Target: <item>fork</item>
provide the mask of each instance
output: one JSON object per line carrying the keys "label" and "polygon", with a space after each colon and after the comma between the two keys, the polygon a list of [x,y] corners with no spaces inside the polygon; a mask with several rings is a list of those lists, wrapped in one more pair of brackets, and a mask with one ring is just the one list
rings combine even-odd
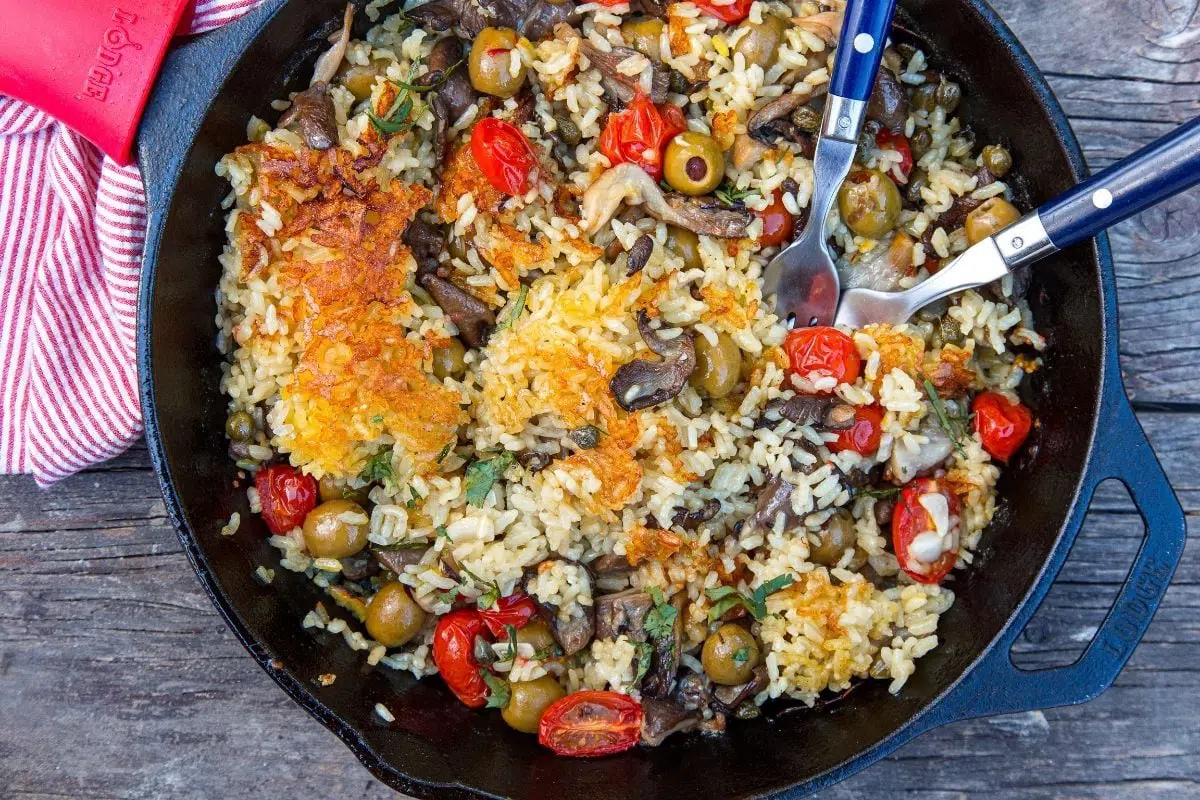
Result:
{"label": "fork", "polygon": [[849,289],[842,297],[835,324],[858,327],[874,323],[901,324],[920,308],[956,292],[986,284],[1095,234],[1200,182],[1200,116],[1039,207],[1000,232],[973,245],[954,260],[925,281],[905,291],[891,293],[864,289]]}
{"label": "fork", "polygon": [[813,187],[808,224],[798,238],[774,257],[763,272],[763,297],[773,296],[777,315],[786,321],[788,327],[831,324],[836,312],[840,290],[839,276],[826,242],[826,222],[839,189],[854,161],[857,144],[895,8],[895,0],[851,0],[846,7],[819,135],[813,159]]}

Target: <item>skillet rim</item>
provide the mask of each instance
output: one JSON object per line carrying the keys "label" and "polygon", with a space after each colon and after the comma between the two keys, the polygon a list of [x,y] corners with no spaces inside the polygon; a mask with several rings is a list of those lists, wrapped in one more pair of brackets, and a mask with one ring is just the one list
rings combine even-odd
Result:
{"label": "skillet rim", "polygon": [[[165,506],[188,559],[220,615],[261,668],[297,703],[341,739],[377,780],[419,798],[488,798],[498,796],[457,782],[440,782],[412,778],[377,755],[356,727],[320,701],[297,676],[276,663],[264,645],[254,637],[234,604],[221,590],[185,514],[165,454],[155,401],[152,309],[162,237],[185,157],[191,150],[197,131],[191,128],[164,164],[161,152],[149,152],[139,133],[138,160],[147,179],[147,197],[157,193],[162,204],[151,204],[138,303],[137,350],[140,395],[145,419],[145,438]],[[1097,442],[1099,416],[1097,412],[1088,429],[1085,467],[1078,475],[1065,519],[1041,568],[993,638],[943,690],[930,698],[916,714],[875,743],[819,774],[798,782],[743,796],[753,798],[803,796],[837,782],[873,764],[924,731],[969,714],[945,714],[950,701],[970,674],[1003,642],[1025,610],[1040,603],[1058,573],[1046,574],[1060,551],[1071,547],[1087,509],[1079,504]],[[1024,77],[1053,130],[1072,177],[1077,183],[1088,174],[1081,148],[1063,110],[1041,71],[1010,29],[986,0],[959,0],[979,15],[1007,50],[1013,66]],[[1093,405],[1099,411],[1105,395],[1114,389],[1123,393],[1118,378],[1113,378],[1114,344],[1116,340],[1115,270],[1106,234],[1101,234],[1086,245],[1092,249],[1086,262],[1097,267],[1101,339],[1097,367],[1100,373]],[[247,46],[257,40],[288,0],[266,0],[241,22],[256,27],[243,41]],[[153,127],[156,107],[171,94],[170,53],[151,98],[141,130]],[[206,119],[214,99],[222,94],[232,69],[240,62],[244,50],[228,53],[220,84],[197,119]],[[189,88],[188,78],[177,81]],[[219,39],[220,30],[207,35]]]}

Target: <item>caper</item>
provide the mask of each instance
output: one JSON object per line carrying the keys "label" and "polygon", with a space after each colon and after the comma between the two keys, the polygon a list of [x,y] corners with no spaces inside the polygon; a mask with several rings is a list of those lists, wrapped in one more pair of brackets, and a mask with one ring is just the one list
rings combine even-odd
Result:
{"label": "caper", "polygon": [[941,108],[948,114],[953,113],[956,109],[961,101],[962,97],[962,91],[960,85],[956,82],[943,79],[937,87],[935,100],[937,106]]}
{"label": "caper", "polygon": [[1010,152],[1001,145],[988,145],[983,148],[981,155],[982,165],[994,176],[1001,178],[1012,168],[1013,162]]}
{"label": "caper", "polygon": [[913,107],[918,110],[928,112],[932,112],[937,106],[937,93],[938,85],[928,82],[917,87],[913,92],[911,100]]}
{"label": "caper", "polygon": [[655,18],[648,18],[637,20],[627,20],[621,26],[621,32],[626,44],[657,62],[662,60],[660,46],[661,36],[664,26],[662,20]]}
{"label": "caper", "polygon": [[684,228],[668,225],[667,234],[666,249],[683,259],[685,269],[702,269],[703,265],[699,250],[700,246],[698,235],[694,232]]}
{"label": "caper", "polygon": [[225,429],[227,437],[233,441],[245,443],[253,440],[255,429],[255,424],[252,416],[248,411],[241,410],[230,414],[226,421]]}
{"label": "caper", "polygon": [[595,425],[585,425],[568,432],[568,437],[578,446],[582,449],[593,449],[598,446],[601,434],[601,431]]}
{"label": "caper", "polygon": [[758,64],[764,71],[771,68],[778,59],[779,50],[789,23],[781,17],[770,14],[763,14],[761,23],[755,23],[745,20],[738,27],[747,31],[737,42],[733,50],[743,55],[747,67]]}
{"label": "caper", "polygon": [[791,116],[791,121],[801,130],[808,133],[816,133],[820,128],[822,120],[822,113],[813,107],[808,105],[804,105],[795,110]]}
{"label": "caper", "polygon": [[685,95],[690,94],[691,88],[691,84],[685,75],[677,70],[672,70],[669,77],[669,89],[671,93]]}
{"label": "caper", "polygon": [[917,168],[909,175],[909,181],[905,188],[905,200],[912,205],[920,205],[923,200],[921,193],[922,189],[928,186],[928,174],[923,168]]}
{"label": "caper", "polygon": [[965,223],[967,237],[970,244],[974,244],[989,237],[1012,224],[1020,218],[1020,212],[1010,203],[1002,197],[991,197],[967,215]]}
{"label": "caper", "polygon": [[737,385],[740,379],[742,359],[741,350],[728,334],[723,332],[717,334],[716,344],[710,343],[707,337],[700,335],[696,336],[695,343],[696,366],[689,378],[691,385],[703,396],[714,399],[728,396]]}
{"label": "caper", "polygon": [[413,600],[405,586],[396,580],[383,585],[369,601],[365,625],[368,633],[374,640],[388,647],[399,647],[407,643],[420,632],[426,617],[424,610]]}
{"label": "caper", "polygon": [[925,128],[920,128],[915,130],[910,140],[910,148],[914,159],[919,160],[932,146],[932,136],[929,130]]}
{"label": "caper", "polygon": [[720,146],[713,137],[700,133],[688,131],[675,136],[667,146],[664,158],[664,175],[668,183],[676,190],[688,195],[698,196],[710,193],[722,182],[725,170],[724,154]]}
{"label": "caper", "polygon": [[367,503],[370,489],[370,485],[357,488],[350,487],[346,482],[327,474],[320,478],[318,485],[320,501],[325,502],[331,500],[349,500],[363,506]]}
{"label": "caper", "polygon": [[466,349],[462,342],[456,337],[451,337],[445,346],[434,348],[432,355],[432,369],[434,376],[440,380],[450,377],[460,381],[465,376],[467,369],[465,360]]}
{"label": "caper", "polygon": [[552,703],[565,696],[565,692],[557,680],[550,674],[533,680],[511,683],[508,703],[501,710],[501,716],[508,725],[516,730],[530,734],[537,733],[541,718],[545,711]]}
{"label": "caper", "polygon": [[844,222],[855,234],[873,239],[880,239],[897,225],[901,210],[901,199],[899,191],[892,179],[880,171],[863,169],[852,173],[841,186],[838,196],[839,209]]}
{"label": "caper", "polygon": [[581,131],[576,123],[566,116],[556,116],[557,130],[559,138],[566,144],[573,146],[578,145],[581,140]]}
{"label": "caper", "polygon": [[454,258],[466,262],[468,261],[469,242],[467,237],[452,235],[448,237],[446,245],[448,253]]}
{"label": "caper", "polygon": [[759,645],[751,633],[742,626],[732,623],[726,623],[708,636],[702,648],[701,659],[705,672],[714,683],[732,686],[744,684],[752,677],[754,668],[758,663],[760,652]]}
{"label": "caper", "polygon": [[367,65],[355,65],[345,60],[335,75],[334,80],[350,91],[357,103],[369,98],[378,77],[385,74],[388,67],[392,62],[385,58],[372,59]]}
{"label": "caper", "polygon": [[303,524],[303,537],[309,553],[316,558],[344,558],[358,553],[367,546],[368,517],[362,506],[347,500],[332,500],[322,503],[308,513]]}
{"label": "caper", "polygon": [[473,40],[468,61],[468,72],[472,86],[478,91],[504,99],[514,96],[525,82],[527,69],[522,61],[516,72],[512,72],[512,51],[518,46],[518,34],[514,29],[488,27],[480,31]]}
{"label": "caper", "polygon": [[853,516],[847,511],[843,509],[835,513],[815,535],[817,542],[810,555],[810,560],[814,563],[829,567],[836,565],[842,558],[847,548],[852,547],[857,538]]}

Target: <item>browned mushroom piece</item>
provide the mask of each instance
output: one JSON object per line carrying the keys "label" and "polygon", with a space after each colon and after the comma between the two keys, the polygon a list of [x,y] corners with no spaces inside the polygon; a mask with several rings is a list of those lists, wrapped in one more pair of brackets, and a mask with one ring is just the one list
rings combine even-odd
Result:
{"label": "browned mushroom piece", "polygon": [[813,135],[797,126],[792,119],[792,113],[804,106],[812,99],[811,95],[790,92],[773,100],[751,114],[747,121],[747,130],[750,137],[766,145],[774,144],[777,140],[782,139],[800,144],[802,156],[811,158],[815,148]]}
{"label": "browned mushroom piece", "polygon": [[447,245],[444,229],[417,216],[410,222],[402,237],[403,241],[409,248],[417,264],[417,273],[418,278],[435,273],[439,264],[439,257]]}
{"label": "browned mushroom piece", "polygon": [[642,743],[648,746],[658,746],[671,734],[693,730],[697,728],[700,722],[699,715],[675,701],[650,698],[643,698],[641,703],[644,716],[641,737]]}
{"label": "browned mushroom piece", "polygon": [[469,345],[476,348],[481,347],[485,344],[495,322],[494,313],[488,305],[450,281],[436,273],[425,273],[418,278],[420,285],[425,288],[436,303],[443,310],[458,329],[460,337]]}
{"label": "browned mushroom piece", "polygon": [[595,633],[597,639],[614,639],[624,633],[634,639],[644,639],[643,626],[646,616],[654,605],[653,598],[646,592],[636,589],[629,589],[621,592],[601,595],[594,598],[595,614]]}
{"label": "browned mushroom piece", "polygon": [[953,443],[949,436],[937,421],[928,417],[922,421],[917,430],[919,437],[924,437],[924,442],[913,451],[897,443],[888,462],[888,470],[893,481],[903,484],[930,472],[942,464],[953,452]]}
{"label": "browned mushroom piece", "polygon": [[278,126],[298,134],[309,148],[316,150],[327,150],[338,143],[338,135],[336,116],[332,100],[327,92],[327,84],[319,81],[294,97],[291,105],[280,117]]}
{"label": "browned mushroom piece", "polygon": [[811,425],[821,430],[832,431],[845,429],[851,426],[855,419],[853,406],[839,402],[833,398],[808,395],[795,395],[789,398],[777,398],[766,405],[756,423],[756,427],[774,427],[786,419],[797,425]]}
{"label": "browned mushroom piece", "polygon": [[595,637],[596,619],[595,604],[585,605],[577,602],[565,617],[559,613],[561,609],[554,605],[540,602],[529,589],[529,581],[536,575],[543,564],[555,561],[572,566],[581,567],[588,583],[588,594],[594,595],[594,579],[586,567],[578,562],[564,558],[552,558],[542,562],[531,570],[526,572],[525,589],[538,606],[541,617],[549,627],[553,637],[563,652],[563,656],[571,656],[587,647]]}
{"label": "browned mushroom piece", "polygon": [[626,411],[634,411],[660,404],[678,396],[696,366],[694,335],[691,331],[682,331],[675,339],[663,340],[651,326],[648,314],[643,308],[638,314],[638,328],[643,340],[652,352],[662,357],[661,360],[637,359],[621,366],[610,381],[610,388],[618,404]]}
{"label": "browned mushroom piece", "polygon": [[673,514],[671,522],[673,526],[682,528],[686,530],[694,530],[704,523],[712,519],[721,510],[721,502],[711,497],[703,503],[700,508],[692,510],[684,508],[678,510]]}
{"label": "browned mushroom piece", "polygon": [[[581,51],[602,75],[604,88],[622,105],[628,105],[639,91],[643,91],[640,76],[623,74],[617,67],[629,57],[643,55],[634,49],[615,45],[607,52],[601,50],[584,38],[569,24],[557,24],[554,29],[554,36],[565,41],[578,40]],[[667,98],[670,80],[670,70],[651,59],[651,86],[648,96],[653,103],[661,105]]]}
{"label": "browned mushroom piece", "polygon": [[898,134],[904,130],[909,113],[908,97],[903,85],[894,73],[886,67],[880,67],[868,104],[866,112],[869,119],[874,119],[891,132]]}
{"label": "browned mushroom piece", "polygon": [[611,220],[623,203],[630,205],[643,205],[648,213],[655,218],[698,234],[726,238],[743,238],[753,217],[748,210],[728,208],[712,197],[691,197],[664,192],[644,170],[632,163],[622,163],[610,168],[600,175],[585,192],[582,203],[582,225],[589,236],[595,234]]}
{"label": "browned mushroom piece", "polygon": [[647,234],[642,234],[634,243],[629,250],[627,258],[626,275],[633,276],[642,270],[645,266],[653,252],[654,246],[654,239]]}
{"label": "browned mushroom piece", "polygon": [[471,40],[483,29],[489,27],[504,27],[513,29],[526,38],[536,41],[549,37],[557,24],[569,22],[577,18],[576,3],[572,0],[556,3],[549,0],[431,0],[406,10],[406,15],[424,29],[435,32],[443,32],[457,26],[459,34]]}
{"label": "browned mushroom piece", "polygon": [[715,704],[729,712],[734,712],[740,706],[765,689],[768,683],[768,679],[766,667],[760,664],[754,668],[752,678],[744,684],[733,686],[716,685],[712,691],[712,698]]}
{"label": "browned mushroom piece", "polygon": [[438,84],[438,88],[427,95],[435,119],[434,136],[434,149],[439,155],[439,166],[445,158],[450,144],[448,133],[453,124],[478,101],[479,95],[472,86],[466,70],[460,64],[463,58],[463,44],[455,37],[444,37],[433,46],[427,61],[427,70],[419,80],[420,84],[428,86]]}
{"label": "browned mushroom piece", "polygon": [[798,521],[790,500],[794,485],[777,476],[773,476],[761,489],[758,496],[755,513],[751,516],[749,524],[762,529],[769,529],[773,527],[779,514],[784,514],[784,529],[792,528]]}
{"label": "browned mushroom piece", "polygon": [[713,682],[703,673],[689,673],[681,678],[678,682],[675,693],[675,700],[688,709],[702,711],[708,708],[712,700],[713,690]]}
{"label": "browned mushroom piece", "polygon": [[406,566],[415,565],[421,561],[427,551],[427,547],[403,548],[388,548],[372,546],[370,550],[370,554],[378,564],[387,570],[398,575],[403,573]]}

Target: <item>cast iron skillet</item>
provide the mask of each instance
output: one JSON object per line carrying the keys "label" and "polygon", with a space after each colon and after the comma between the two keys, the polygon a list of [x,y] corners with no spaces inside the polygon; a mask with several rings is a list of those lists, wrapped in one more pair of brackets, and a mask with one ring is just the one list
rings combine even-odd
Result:
{"label": "cast iron skillet", "polygon": [[[982,543],[980,563],[953,581],[958,600],[940,623],[941,646],[924,658],[899,697],[888,695],[885,682],[868,682],[820,711],[794,710],[749,723],[732,722],[725,737],[676,736],[659,749],[640,749],[602,760],[561,760],[505,726],[497,714],[469,712],[434,679],[420,682],[387,669],[371,669],[335,637],[301,630],[301,617],[324,597],[314,585],[280,568],[272,586],[260,586],[251,575],[257,565],[275,565],[260,519],[249,513],[221,432],[225,411],[213,322],[219,255],[225,238],[219,202],[229,189],[212,171],[219,156],[243,142],[250,113],[274,120],[268,101],[300,86],[332,20],[339,19],[343,0],[269,1],[239,22],[180,46],[169,55],[142,124],[138,151],[151,209],[139,317],[139,365],[148,444],[169,510],[189,558],[217,607],[251,654],[292,698],[337,734],[378,778],[418,797],[692,798],[806,794],[862,769],[926,729],[959,719],[1084,702],[1108,688],[1144,632],[1179,559],[1185,535],[1183,513],[1126,400],[1118,371],[1114,273],[1106,238],[1074,247],[1035,267],[1030,299],[1040,328],[1050,339],[1044,367],[1027,382],[1026,396],[1040,423],[1028,452],[1001,480],[1002,507]],[[929,41],[936,65],[963,81],[968,90],[960,112],[984,141],[1004,141],[1015,153],[1027,200],[1036,206],[1084,177],[1083,158],[1062,111],[1029,57],[983,0],[908,0],[903,18]],[[1030,673],[1013,667],[1008,653],[1064,562],[1097,483],[1112,476],[1128,485],[1146,523],[1147,535],[1112,610],[1079,661],[1066,667]],[[244,521],[235,537],[220,537],[218,531],[236,509]],[[397,722],[386,726],[372,711],[376,701],[386,702]],[[321,689],[313,678],[336,672],[337,682]]]}

